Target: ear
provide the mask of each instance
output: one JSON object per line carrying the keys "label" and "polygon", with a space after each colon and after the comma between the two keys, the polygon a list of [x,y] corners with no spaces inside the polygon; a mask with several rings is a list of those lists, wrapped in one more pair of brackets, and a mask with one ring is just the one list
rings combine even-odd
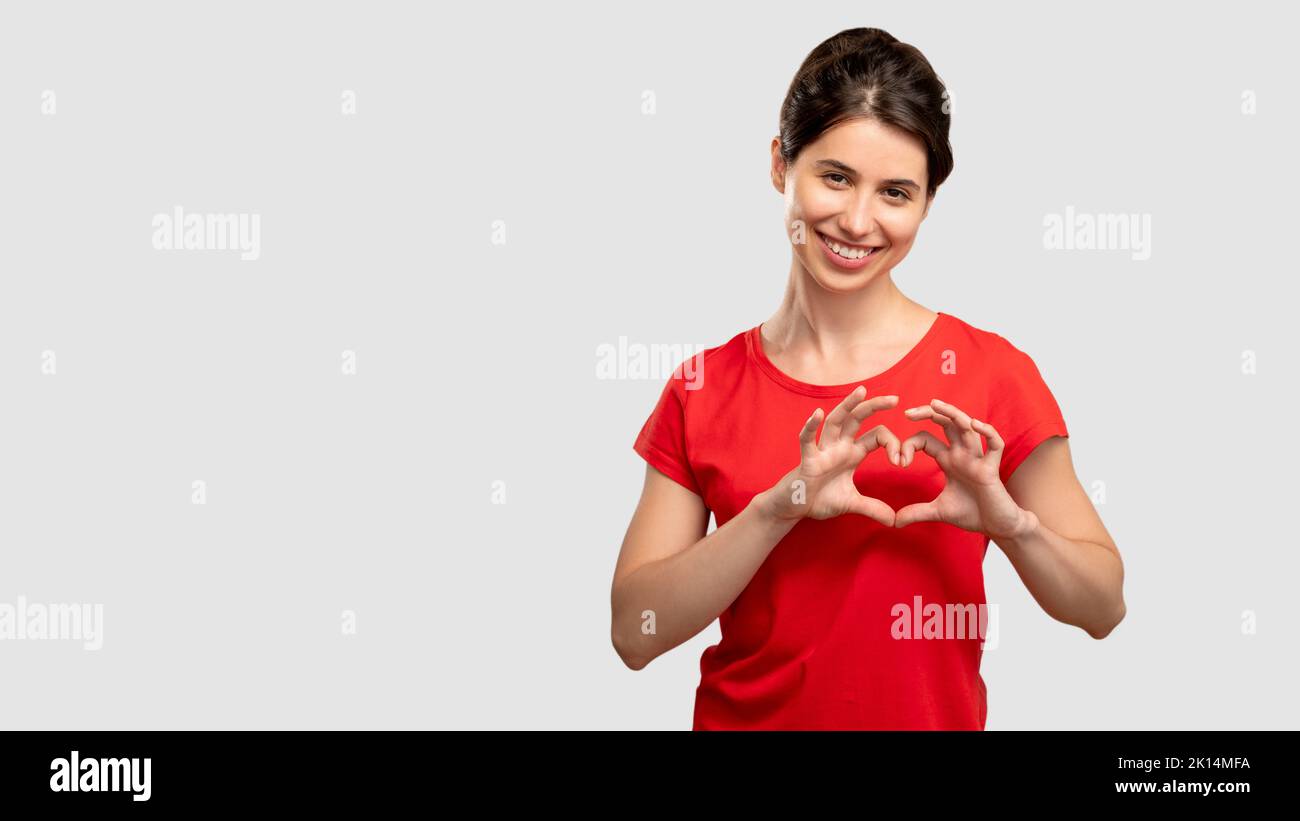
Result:
{"label": "ear", "polygon": [[935,194],[931,194],[927,196],[923,212],[922,219],[923,221],[929,213],[930,207],[933,202]]}
{"label": "ear", "polygon": [[783,194],[785,193],[785,185],[786,165],[780,150],[781,143],[779,135],[774,137],[771,146],[771,153],[772,157],[770,173],[773,184],[777,191]]}

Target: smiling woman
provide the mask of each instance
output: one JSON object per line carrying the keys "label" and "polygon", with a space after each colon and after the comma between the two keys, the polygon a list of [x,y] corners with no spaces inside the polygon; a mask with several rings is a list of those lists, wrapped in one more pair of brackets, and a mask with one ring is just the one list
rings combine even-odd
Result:
{"label": "smiling woman", "polygon": [[1101,639],[1124,617],[1123,562],[1072,469],[1065,418],[1032,358],[1001,336],[914,302],[899,292],[891,273],[907,257],[940,187],[953,169],[946,90],[921,52],[877,28],[844,30],[812,50],[788,90],[771,150],[770,180],[784,199],[784,222],[793,252],[785,294],[773,316],[696,355],[709,380],[696,391],[670,377],[633,446],[647,462],[644,488],[618,557],[611,593],[611,641],[626,665],[637,670],[719,619],[723,638],[703,652],[693,727],[697,729],[984,729],[988,695],[979,671],[984,645],[981,635],[937,635],[934,641],[898,641],[898,609],[919,600],[966,613],[986,608],[982,564],[990,541],[1001,548],[1046,613]]}

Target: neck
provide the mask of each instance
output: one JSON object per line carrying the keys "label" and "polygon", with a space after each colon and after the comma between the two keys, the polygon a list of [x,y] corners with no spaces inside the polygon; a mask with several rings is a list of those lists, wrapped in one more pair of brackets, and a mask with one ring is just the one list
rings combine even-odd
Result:
{"label": "neck", "polygon": [[833,293],[818,284],[795,257],[780,308],[764,324],[764,336],[773,340],[779,350],[794,344],[801,348],[808,347],[829,358],[857,346],[872,346],[896,334],[908,315],[912,302],[898,290],[888,271],[881,273],[860,290],[850,293]]}

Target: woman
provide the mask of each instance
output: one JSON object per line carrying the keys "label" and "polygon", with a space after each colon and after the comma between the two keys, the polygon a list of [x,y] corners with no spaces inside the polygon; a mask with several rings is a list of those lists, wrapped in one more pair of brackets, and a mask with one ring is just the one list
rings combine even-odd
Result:
{"label": "woman", "polygon": [[[644,489],[621,549],[612,586],[612,641],[624,663],[637,670],[720,618],[723,639],[703,653],[694,729],[984,729],[987,699],[979,669],[986,618],[969,630],[971,612],[986,616],[982,564],[990,539],[1004,551],[1029,591],[1049,615],[1103,639],[1125,615],[1121,556],[1074,473],[1063,415],[1031,358],[1002,337],[905,298],[890,273],[906,256],[940,186],[952,170],[946,90],[921,52],[876,28],[841,31],[811,52],[789,87],[772,147],[772,181],[783,196],[793,255],[785,298],[769,320],[695,356],[693,379],[671,378],[633,446],[647,461]],[[711,511],[718,527],[705,536]]]}

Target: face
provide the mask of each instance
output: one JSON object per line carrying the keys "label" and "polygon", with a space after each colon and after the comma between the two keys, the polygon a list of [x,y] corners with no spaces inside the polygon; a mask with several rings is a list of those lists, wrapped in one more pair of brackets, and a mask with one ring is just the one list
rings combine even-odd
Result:
{"label": "face", "polygon": [[797,260],[818,284],[830,291],[845,292],[857,290],[890,271],[908,253],[933,198],[926,198],[927,166],[924,144],[916,136],[872,120],[856,119],[839,124],[805,147],[790,168],[780,158],[778,138],[772,144],[772,173],[774,185],[784,194],[786,230]]}

